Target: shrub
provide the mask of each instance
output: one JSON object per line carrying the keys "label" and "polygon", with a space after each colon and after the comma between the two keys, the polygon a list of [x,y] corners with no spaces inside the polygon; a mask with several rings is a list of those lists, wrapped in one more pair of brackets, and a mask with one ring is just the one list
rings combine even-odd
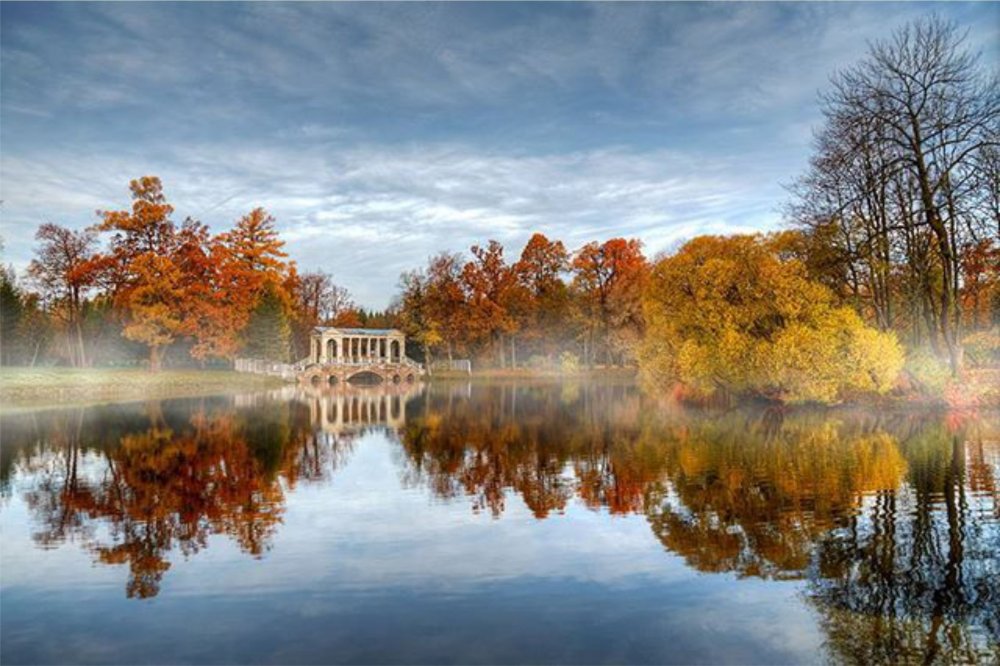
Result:
{"label": "shrub", "polygon": [[559,358],[559,364],[561,372],[569,374],[575,373],[579,371],[580,367],[579,361],[576,355],[569,351],[563,351]]}
{"label": "shrub", "polygon": [[997,365],[1000,361],[1000,329],[996,328],[991,330],[978,332],[966,336],[963,341],[965,359],[971,366],[979,368]]}
{"label": "shrub", "polygon": [[952,380],[952,373],[947,362],[939,358],[926,349],[918,349],[913,351],[908,355],[904,368],[910,379],[919,391],[929,395],[941,395]]}
{"label": "shrub", "polygon": [[648,330],[639,358],[645,384],[664,388],[678,382],[708,397],[719,390],[736,394],[750,394],[788,402],[814,402],[831,403],[858,392],[886,393],[892,386],[903,364],[903,352],[894,335],[867,327],[852,309],[835,306],[832,294],[825,287],[808,279],[799,261],[781,260],[766,237],[756,236],[700,237],[686,244],[678,253],[657,263],[643,301]]}

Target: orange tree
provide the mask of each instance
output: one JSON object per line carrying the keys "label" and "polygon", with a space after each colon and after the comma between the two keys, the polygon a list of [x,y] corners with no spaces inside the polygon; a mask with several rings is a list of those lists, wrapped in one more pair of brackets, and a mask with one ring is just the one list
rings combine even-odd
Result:
{"label": "orange tree", "polygon": [[186,296],[182,279],[182,271],[175,261],[178,238],[177,229],[171,218],[174,209],[166,200],[159,178],[148,176],[131,181],[132,205],[130,210],[102,212],[98,230],[113,232],[107,264],[119,280],[116,290],[116,302],[127,312],[123,336],[149,346],[149,368],[154,371],[160,368],[162,352],[184,329],[182,301]]}

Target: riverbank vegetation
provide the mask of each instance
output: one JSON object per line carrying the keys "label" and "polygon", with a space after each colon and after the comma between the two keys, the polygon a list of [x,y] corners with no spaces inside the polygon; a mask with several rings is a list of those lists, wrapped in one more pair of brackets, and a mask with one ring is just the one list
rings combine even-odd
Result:
{"label": "riverbank vegetation", "polygon": [[476,371],[574,375],[600,367],[638,367],[652,389],[691,397],[723,394],[795,402],[833,402],[893,390],[904,396],[977,405],[994,401],[990,370],[1000,364],[1000,83],[964,46],[958,28],[933,18],[918,21],[872,47],[865,60],[835,75],[821,102],[824,116],[808,171],[793,185],[784,231],[767,235],[694,238],[674,252],[648,260],[638,239],[613,238],[569,248],[560,240],[535,232],[515,257],[496,239],[471,247],[468,255],[446,251],[430,256],[425,266],[401,274],[397,296],[386,312],[366,312],[325,272],[301,272],[287,256],[273,217],[260,207],[249,212],[229,230],[215,235],[198,220],[177,221],[158,177],[132,180],[130,209],[100,212],[95,226],[81,231],[44,223],[37,232],[37,254],[24,275],[0,274],[0,362],[5,365],[52,366],[229,367],[236,356],[295,362],[308,355],[310,330],[316,325],[398,327],[407,332],[411,356],[428,363],[469,359]]}

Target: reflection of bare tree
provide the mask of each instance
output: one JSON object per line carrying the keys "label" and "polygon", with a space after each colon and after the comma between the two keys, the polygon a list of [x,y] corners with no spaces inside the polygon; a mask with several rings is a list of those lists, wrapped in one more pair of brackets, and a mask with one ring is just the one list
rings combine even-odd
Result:
{"label": "reflection of bare tree", "polygon": [[885,492],[874,498],[867,510],[843,528],[826,534],[817,546],[820,575],[810,581],[810,594],[821,611],[831,650],[840,659],[853,663],[900,661],[983,663],[1000,661],[1000,565],[1000,531],[996,522],[995,465],[991,483],[966,476],[968,470],[982,476],[984,448],[990,448],[995,462],[998,446],[981,440],[967,441],[964,433],[948,433],[939,427],[926,429],[910,442],[907,451],[910,464],[921,472],[911,476],[912,484],[899,492]]}
{"label": "reflection of bare tree", "polygon": [[[85,519],[88,506],[89,489],[79,473],[82,454],[81,439],[84,417],[82,409],[65,410],[58,414],[59,426],[48,430],[38,445],[38,455],[25,459],[18,465],[19,473],[32,476],[36,479],[34,488],[25,493],[25,502],[36,517],[40,530],[34,534],[35,541],[44,548],[56,547],[70,536],[78,534],[88,536],[90,529]],[[37,433],[37,423],[32,419],[33,430]]]}

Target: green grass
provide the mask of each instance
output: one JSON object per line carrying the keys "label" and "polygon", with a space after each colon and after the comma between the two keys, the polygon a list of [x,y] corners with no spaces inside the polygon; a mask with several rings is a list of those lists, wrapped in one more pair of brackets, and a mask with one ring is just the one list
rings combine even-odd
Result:
{"label": "green grass", "polygon": [[6,410],[52,406],[167,398],[240,392],[278,387],[284,383],[279,378],[225,371],[205,370],[166,370],[156,373],[140,369],[5,368],[0,370],[0,409]]}

